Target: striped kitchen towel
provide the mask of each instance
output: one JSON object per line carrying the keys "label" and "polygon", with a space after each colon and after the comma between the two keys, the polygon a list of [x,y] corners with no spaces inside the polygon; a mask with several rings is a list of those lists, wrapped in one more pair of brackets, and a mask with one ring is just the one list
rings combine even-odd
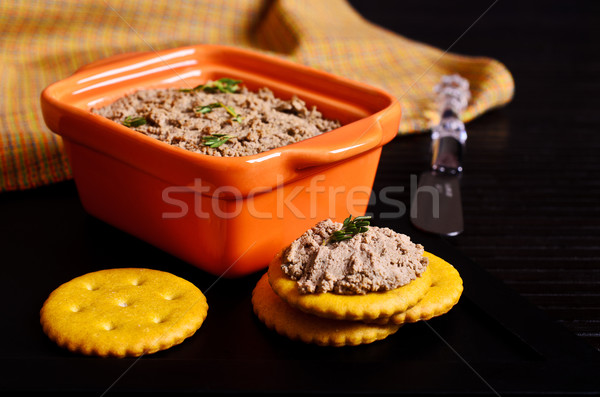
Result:
{"label": "striped kitchen towel", "polygon": [[69,75],[83,65],[102,58],[124,52],[156,50],[203,43],[231,45],[261,50],[314,67],[384,88],[398,97],[403,107],[403,117],[400,127],[400,134],[425,130],[438,121],[437,112],[430,109],[432,87],[446,74],[459,73],[471,82],[472,100],[463,117],[466,122],[491,108],[505,104],[512,98],[514,86],[511,74],[501,63],[489,58],[457,56],[405,38],[366,21],[344,0],[231,0],[227,1],[203,0],[174,1],[166,0],[57,0],[39,1],[1,0],[0,5],[0,140],[0,191],[26,189],[68,179],[72,175],[59,137],[50,132],[43,122],[39,102],[40,92],[48,85]]}

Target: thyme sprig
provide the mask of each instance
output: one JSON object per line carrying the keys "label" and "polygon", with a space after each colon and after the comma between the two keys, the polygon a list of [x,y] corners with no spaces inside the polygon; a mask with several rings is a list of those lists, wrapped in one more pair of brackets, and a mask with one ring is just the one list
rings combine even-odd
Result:
{"label": "thyme sprig", "polygon": [[212,135],[202,136],[201,139],[203,140],[203,144],[212,148],[216,148],[222,145],[228,141],[230,139],[234,137],[229,135],[223,134],[210,134]]}
{"label": "thyme sprig", "polygon": [[223,105],[222,103],[218,102],[217,103],[213,103],[208,105],[205,105],[200,107],[196,107],[194,110],[194,112],[202,114],[205,114],[211,112],[215,108],[222,107]]}
{"label": "thyme sprig", "polygon": [[224,104],[220,102],[215,102],[217,103],[212,103],[208,105],[197,107],[193,110],[197,113],[204,114],[211,112],[213,109],[223,107],[231,116],[233,121],[240,123],[242,122],[243,118],[237,114],[233,108]]}
{"label": "thyme sprig", "polygon": [[143,125],[145,125],[147,122],[145,118],[146,117],[137,116],[139,117],[133,116],[128,116],[123,120],[122,125],[123,125],[130,128],[133,127],[137,127]]}
{"label": "thyme sprig", "polygon": [[356,217],[352,220],[352,215],[348,215],[350,216],[343,221],[343,225],[341,229],[332,233],[328,239],[322,245],[326,245],[331,242],[337,242],[349,239],[353,237],[359,233],[363,233],[367,231],[370,223],[371,216],[362,216]]}
{"label": "thyme sprig", "polygon": [[229,78],[222,78],[215,81],[210,82],[206,84],[201,84],[193,88],[189,89],[180,89],[181,92],[192,92],[203,91],[209,93],[223,92],[224,93],[234,93],[239,92],[240,88],[239,84],[243,81]]}

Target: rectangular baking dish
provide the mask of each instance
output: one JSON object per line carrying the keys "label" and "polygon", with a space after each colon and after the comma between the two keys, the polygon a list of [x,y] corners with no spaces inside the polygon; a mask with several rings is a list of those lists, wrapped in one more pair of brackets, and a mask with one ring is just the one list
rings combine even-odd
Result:
{"label": "rectangular baking dish", "polygon": [[[401,115],[400,105],[394,97],[382,90],[321,71],[253,51],[214,45],[198,45],[155,52],[123,54],[85,66],[69,77],[47,87],[40,96],[44,120],[51,130],[62,137],[82,204],[90,214],[116,227],[134,235],[212,274],[239,277],[264,268],[273,255],[319,221],[328,218],[340,221],[350,213],[355,216],[365,214],[382,147],[396,135]],[[343,127],[309,139],[252,156],[238,157],[217,157],[191,152],[144,135],[89,111],[140,89],[171,87],[187,88],[223,77],[239,78],[251,91],[266,86],[284,100],[296,95],[310,106],[315,105],[327,118],[338,119]]]}

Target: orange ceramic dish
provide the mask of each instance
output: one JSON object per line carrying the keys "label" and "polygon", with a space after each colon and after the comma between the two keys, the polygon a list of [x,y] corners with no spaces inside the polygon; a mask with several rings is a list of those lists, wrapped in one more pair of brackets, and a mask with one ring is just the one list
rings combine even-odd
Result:
{"label": "orange ceramic dish", "polygon": [[[379,89],[277,58],[246,50],[223,46],[199,45],[163,51],[120,55],[83,67],[73,75],[46,88],[41,97],[44,119],[49,128],[62,137],[83,206],[91,214],[160,248],[210,273],[230,277],[242,276],[264,268],[277,252],[319,221],[329,217],[340,221],[349,215],[365,214],[382,147],[396,135],[401,115],[399,103],[393,96]],[[282,100],[297,95],[310,106],[316,105],[325,117],[340,120],[342,127],[312,138],[255,155],[242,157],[217,157],[191,152],[144,135],[89,111],[93,107],[100,107],[139,89],[174,87],[187,88],[223,77],[239,78],[252,91],[266,85]]]}

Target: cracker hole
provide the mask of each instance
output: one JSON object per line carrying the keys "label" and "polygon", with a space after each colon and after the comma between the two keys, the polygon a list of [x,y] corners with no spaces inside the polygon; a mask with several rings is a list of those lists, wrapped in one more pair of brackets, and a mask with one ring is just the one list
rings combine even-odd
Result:
{"label": "cracker hole", "polygon": [[167,295],[163,295],[163,298],[167,300],[175,300],[180,298],[182,296],[179,294],[165,294]]}
{"label": "cracker hole", "polygon": [[155,317],[153,320],[153,322],[157,324],[163,323],[167,320],[165,318],[159,317]]}
{"label": "cracker hole", "polygon": [[90,291],[95,291],[99,289],[100,288],[94,285],[89,284],[85,286],[86,289]]}
{"label": "cracker hole", "polygon": [[137,279],[132,281],[132,285],[136,286],[140,286],[143,285],[144,281],[142,280]]}
{"label": "cracker hole", "polygon": [[130,304],[126,301],[122,301],[118,303],[118,306],[123,307],[128,307],[129,305]]}
{"label": "cracker hole", "polygon": [[112,323],[104,323],[102,327],[106,330],[108,331],[113,330],[117,327]]}
{"label": "cracker hole", "polygon": [[75,312],[79,312],[83,309],[81,307],[77,306],[72,306],[71,309],[71,311],[77,313]]}

